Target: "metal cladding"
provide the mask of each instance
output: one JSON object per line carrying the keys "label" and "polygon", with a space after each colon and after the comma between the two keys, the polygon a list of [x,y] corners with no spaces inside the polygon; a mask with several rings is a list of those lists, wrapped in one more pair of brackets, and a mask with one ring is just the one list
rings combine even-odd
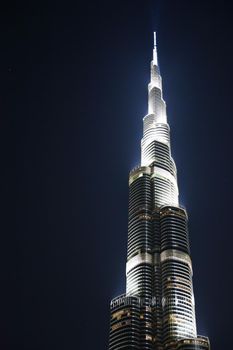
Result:
{"label": "metal cladding", "polygon": [[195,314],[195,306],[192,279],[192,268],[188,232],[188,219],[186,210],[179,205],[179,195],[175,162],[171,156],[170,135],[170,129],[167,122],[166,107],[162,91],[162,79],[159,72],[156,42],[156,35],[154,41],[153,59],[151,63],[151,80],[148,86],[148,113],[143,119],[143,137],[141,143],[141,165],[131,171],[129,175],[129,202],[128,235],[126,272],[126,294],[119,296],[111,301],[111,312],[109,346],[109,350],[132,349],[147,350],[189,350],[193,349],[202,350],[210,349],[209,340],[205,337],[197,336]]}

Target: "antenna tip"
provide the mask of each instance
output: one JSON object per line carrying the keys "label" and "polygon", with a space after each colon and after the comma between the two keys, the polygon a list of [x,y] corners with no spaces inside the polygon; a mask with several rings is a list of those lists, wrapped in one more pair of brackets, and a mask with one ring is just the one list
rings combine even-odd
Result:
{"label": "antenna tip", "polygon": [[156,47],[156,32],[154,32],[154,47]]}

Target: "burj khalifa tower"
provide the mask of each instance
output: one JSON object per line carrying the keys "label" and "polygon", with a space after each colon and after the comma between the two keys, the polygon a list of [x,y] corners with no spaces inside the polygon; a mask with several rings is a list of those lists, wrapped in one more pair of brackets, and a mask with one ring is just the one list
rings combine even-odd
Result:
{"label": "burj khalifa tower", "polygon": [[128,237],[126,271],[126,293],[113,299],[110,305],[110,323],[109,350],[132,349],[147,350],[189,350],[193,349],[204,350],[210,349],[209,341],[207,337],[197,335],[195,312],[195,303],[192,279],[193,274],[188,232],[188,218],[186,210],[179,203],[179,192],[177,182],[177,172],[175,163],[171,155],[170,134],[170,128],[167,122],[166,104],[163,98],[162,83],[158,62],[156,39],[156,33],[154,33],[154,41],[153,58],[151,62],[151,78],[148,87],[148,113],[143,119],[143,136],[141,142],[141,164],[129,173],[129,198]]}

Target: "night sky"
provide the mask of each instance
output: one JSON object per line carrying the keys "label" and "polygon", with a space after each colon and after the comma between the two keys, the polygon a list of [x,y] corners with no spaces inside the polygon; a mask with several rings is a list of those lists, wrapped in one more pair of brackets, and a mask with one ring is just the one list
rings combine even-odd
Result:
{"label": "night sky", "polygon": [[147,114],[147,85],[149,81],[149,69],[153,46],[153,30],[157,31],[159,58],[172,141],[172,153],[177,165],[181,204],[188,209],[193,267],[198,333],[209,336],[213,350],[232,349],[233,241],[232,235],[233,161],[233,7],[226,1],[175,0],[151,1],[88,1],[84,2],[54,1],[7,2],[1,6],[0,32],[0,107],[1,173],[1,267],[0,348],[4,350],[73,350],[77,349],[100,350],[107,349],[109,321],[109,301],[125,291],[125,271],[127,238],[128,176],[129,170],[140,163],[140,140],[142,136],[142,118]]}

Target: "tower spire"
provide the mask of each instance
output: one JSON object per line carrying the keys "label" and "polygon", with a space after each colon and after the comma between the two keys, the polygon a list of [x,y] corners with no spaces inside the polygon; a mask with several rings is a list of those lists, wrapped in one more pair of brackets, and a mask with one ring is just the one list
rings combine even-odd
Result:
{"label": "tower spire", "polygon": [[180,206],[179,201],[176,166],[171,154],[170,128],[167,122],[166,105],[162,93],[162,81],[158,65],[156,34],[154,31],[153,59],[151,61],[151,80],[148,86],[148,113],[143,119],[143,136],[141,142],[141,164],[130,172],[129,179],[129,194],[128,239],[126,273],[126,293],[114,298],[111,302],[111,308],[109,350],[146,350],[158,349],[163,350],[202,350],[210,350],[209,339],[202,336],[197,336],[196,327],[195,308],[192,279],[192,264],[190,253],[188,230],[188,217],[185,209]]}
{"label": "tower spire", "polygon": [[158,62],[157,49],[156,33],[155,31],[154,34],[154,42],[153,57],[153,64],[158,66]]}

